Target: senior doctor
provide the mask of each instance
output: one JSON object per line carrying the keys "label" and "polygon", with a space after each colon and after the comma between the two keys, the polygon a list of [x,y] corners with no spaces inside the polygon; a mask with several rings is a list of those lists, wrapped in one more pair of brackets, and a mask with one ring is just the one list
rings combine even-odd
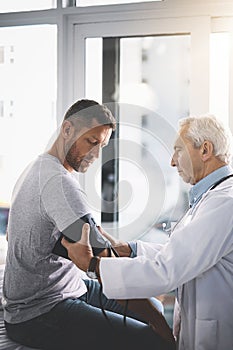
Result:
{"label": "senior doctor", "polygon": [[184,217],[175,227],[167,243],[163,245],[136,241],[136,258],[126,257],[132,255],[131,249],[126,242],[117,241],[106,233],[101,232],[110,239],[122,258],[105,258],[93,257],[91,248],[89,244],[89,226],[84,224],[81,241],[73,244],[63,240],[63,244],[67,249],[70,257],[77,266],[83,270],[93,269],[103,286],[103,290],[107,297],[119,299],[146,298],[177,290],[177,304],[175,310],[175,330],[178,341],[178,350],[213,350],[233,349],[233,176],[233,170],[230,165],[231,157],[232,134],[216,117],[209,115],[197,117],[191,117],[180,120],[180,128],[174,147],[174,153],[170,164],[177,168],[179,174],[184,181],[193,185],[189,194],[190,208]]}

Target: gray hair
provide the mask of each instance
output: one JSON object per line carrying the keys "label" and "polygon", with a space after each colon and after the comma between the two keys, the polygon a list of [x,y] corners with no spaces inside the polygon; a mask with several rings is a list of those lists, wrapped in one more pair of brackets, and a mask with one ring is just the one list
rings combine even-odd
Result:
{"label": "gray hair", "polygon": [[186,136],[191,141],[193,142],[193,146],[196,148],[200,148],[204,141],[208,141],[212,142],[214,155],[227,164],[231,163],[231,159],[233,154],[233,141],[232,134],[229,128],[213,115],[208,114],[206,115],[202,115],[198,117],[194,116],[193,118],[192,116],[185,118],[179,120],[179,126],[182,127],[186,125],[188,126],[188,130]]}

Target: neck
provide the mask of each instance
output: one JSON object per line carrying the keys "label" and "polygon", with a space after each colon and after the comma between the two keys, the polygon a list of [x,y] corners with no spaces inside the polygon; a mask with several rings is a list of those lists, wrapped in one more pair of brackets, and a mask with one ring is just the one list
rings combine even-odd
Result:
{"label": "neck", "polygon": [[213,161],[208,164],[206,164],[205,173],[204,177],[205,177],[216,170],[228,164],[226,164],[226,163],[215,158]]}
{"label": "neck", "polygon": [[48,151],[47,153],[57,158],[66,169],[71,172],[73,169],[69,167],[69,165],[67,163],[65,158],[64,145],[58,142],[58,140],[56,140],[52,146]]}
{"label": "neck", "polygon": [[205,163],[201,173],[199,175],[196,179],[196,181],[192,184],[194,185],[201,180],[216,170],[228,164],[216,158],[214,158],[206,162]]}

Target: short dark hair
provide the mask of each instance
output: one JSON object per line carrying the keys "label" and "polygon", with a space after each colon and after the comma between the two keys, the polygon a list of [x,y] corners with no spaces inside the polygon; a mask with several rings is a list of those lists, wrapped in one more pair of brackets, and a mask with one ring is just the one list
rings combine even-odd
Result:
{"label": "short dark hair", "polygon": [[116,121],[114,117],[108,107],[100,104],[93,100],[83,99],[77,101],[69,108],[65,114],[64,120],[70,119],[69,120],[74,122],[77,120],[79,123],[79,125],[91,126],[93,119],[97,120],[99,124],[104,125],[109,125],[114,131],[116,127]]}

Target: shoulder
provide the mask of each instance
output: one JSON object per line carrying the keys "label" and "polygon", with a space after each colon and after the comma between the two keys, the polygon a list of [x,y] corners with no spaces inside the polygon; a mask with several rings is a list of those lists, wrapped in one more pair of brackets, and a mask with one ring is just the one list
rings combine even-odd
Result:
{"label": "shoulder", "polygon": [[200,202],[195,211],[203,214],[206,211],[216,212],[216,215],[224,216],[228,215],[232,216],[233,202],[233,179],[229,179],[212,190],[210,190],[206,193],[203,196]]}

